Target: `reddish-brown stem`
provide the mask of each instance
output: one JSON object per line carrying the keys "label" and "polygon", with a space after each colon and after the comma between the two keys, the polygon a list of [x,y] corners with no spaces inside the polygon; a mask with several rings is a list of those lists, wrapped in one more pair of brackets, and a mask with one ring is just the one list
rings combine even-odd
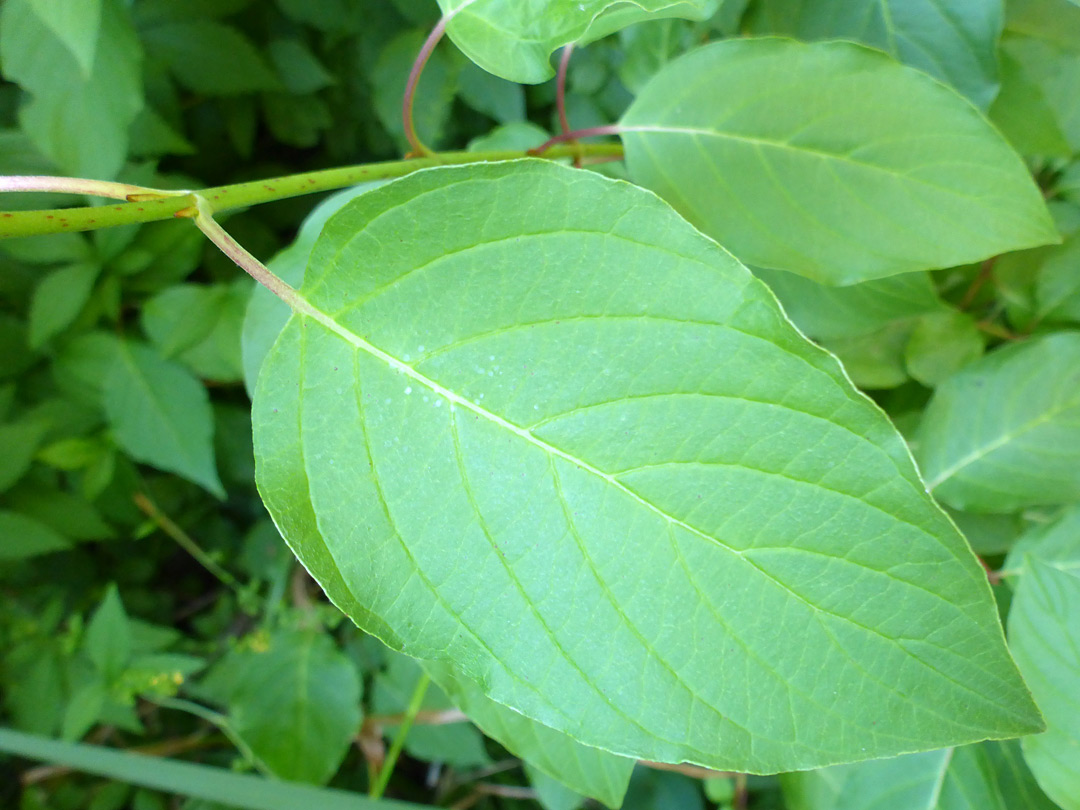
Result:
{"label": "reddish-brown stem", "polygon": [[[561,133],[565,134],[571,132],[566,105],[566,87],[568,70],[574,47],[572,42],[563,48],[559,64],[556,83],[556,105]],[[582,164],[580,155],[575,155],[574,162],[575,167],[581,168]]]}
{"label": "reddish-brown stem", "polygon": [[960,310],[966,310],[974,301],[978,293],[981,289],[992,277],[993,267],[996,261],[997,257],[995,256],[983,262],[981,266],[978,274],[966,292],[959,305]]}
{"label": "reddish-brown stem", "polygon": [[552,138],[540,146],[529,150],[529,154],[534,156],[541,155],[550,148],[558,144],[583,138],[596,136],[617,135],[623,131],[622,127],[617,124],[613,124],[581,129],[563,133]]}
{"label": "reddish-brown stem", "polygon": [[1001,576],[999,572],[993,570],[985,561],[982,557],[978,557],[978,559],[985,571],[988,579],[991,585],[998,585],[1001,581]]}
{"label": "reddish-brown stem", "polygon": [[439,19],[421,48],[414,62],[408,78],[403,98],[402,111],[404,132],[410,146],[409,157],[430,157],[434,155],[433,151],[423,144],[416,132],[413,117],[413,103],[417,87],[424,68],[435,48],[444,34],[448,23],[453,15],[449,14]]}

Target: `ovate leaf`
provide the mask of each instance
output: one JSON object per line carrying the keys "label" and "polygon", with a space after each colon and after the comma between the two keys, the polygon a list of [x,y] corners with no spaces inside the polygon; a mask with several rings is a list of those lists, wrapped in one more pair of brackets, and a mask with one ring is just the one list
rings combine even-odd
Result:
{"label": "ovate leaf", "polygon": [[323,784],[335,773],[360,726],[360,682],[355,668],[326,634],[303,631],[278,631],[266,637],[254,636],[217,663],[200,687],[202,693],[227,707],[230,724],[263,763],[282,779]]}
{"label": "ovate leaf", "polygon": [[1023,762],[1017,742],[1004,742],[953,748],[852,765],[843,765],[811,772],[786,774],[782,778],[785,797],[791,810],[942,810],[1054,810],[1054,806],[1039,789]]}
{"label": "ovate leaf", "polygon": [[490,698],[589,745],[636,757],[756,771],[774,771],[1017,734],[1041,725],[1006,651],[984,574],[953,526],[926,495],[902,440],[880,411],[850,386],[834,359],[793,331],[764,285],[651,193],[598,175],[534,161],[423,171],[354,199],[328,222],[315,248],[291,318],[262,367],[253,411],[258,486],[282,534],[335,601],[364,629],[417,658],[448,662]]}
{"label": "ovate leaf", "polygon": [[1004,24],[1004,4],[996,0],[764,0],[755,5],[748,18],[748,27],[753,33],[786,35],[805,40],[845,39],[874,47],[953,86],[984,110],[997,93],[997,46]]}
{"label": "ovate leaf", "polygon": [[101,674],[109,681],[115,680],[130,660],[132,648],[131,629],[127,615],[115,585],[110,585],[102,602],[91,617],[86,629],[85,642],[85,650]]}
{"label": "ovate leaf", "polygon": [[94,262],[82,262],[56,270],[45,277],[35,289],[30,308],[29,325],[29,342],[32,348],[39,348],[74,321],[88,301],[95,282],[101,270],[100,265]]}
{"label": "ovate leaf", "polygon": [[175,22],[152,27],[143,33],[148,51],[165,62],[181,84],[194,92],[218,96],[232,96],[250,92],[281,89],[281,84],[269,65],[252,43],[243,33],[229,25],[208,19],[199,19],[186,22]]}
{"label": "ovate leaf", "polygon": [[1080,499],[1080,332],[1061,332],[998,349],[941,384],[929,404],[917,435],[917,457],[930,490],[944,503],[961,510],[1010,513],[1031,505],[1065,503]]}
{"label": "ovate leaf", "polygon": [[448,36],[476,64],[495,75],[519,83],[538,83],[554,76],[549,57],[554,50],[571,42],[605,35],[652,15],[675,16],[702,19],[715,8],[715,0],[542,0],[525,4],[517,0],[437,0],[444,13],[452,17],[447,27]]}
{"label": "ovate leaf", "polygon": [[954,91],[876,51],[843,42],[806,44],[780,39],[736,39],[704,46],[669,64],[650,81],[627,111],[622,123],[630,177],[660,194],[692,221],[748,263],[795,272],[825,283],[846,284],[900,273],[969,263],[1006,251],[1059,240],[1041,196],[1021,159],[973,106]]}
{"label": "ovate leaf", "polygon": [[1077,684],[1080,680],[1080,578],[1028,556],[1028,563],[1020,581],[1009,617],[1010,646],[1029,686],[1047,720],[1048,731],[1022,740],[1025,758],[1045,792],[1065,810],[1080,809],[1080,703],[1077,699]]}
{"label": "ovate leaf", "polygon": [[984,353],[985,339],[971,316],[954,309],[922,317],[917,321],[907,344],[904,355],[906,368],[913,378],[929,387],[933,387],[951,376],[960,369],[978,359]]}
{"label": "ovate leaf", "polygon": [[110,366],[104,387],[104,408],[118,444],[136,460],[185,477],[222,498],[224,493],[215,468],[212,439],[213,421],[208,395],[202,385],[182,367],[166,359],[149,347],[133,342],[122,343],[114,361]]}
{"label": "ovate leaf", "polygon": [[621,806],[635,764],[634,760],[584,745],[563,733],[554,730],[487,698],[476,684],[463,678],[444,662],[437,663],[424,661],[425,670],[459,708],[466,713],[481,730],[540,772],[581,794],[592,797],[612,808]]}

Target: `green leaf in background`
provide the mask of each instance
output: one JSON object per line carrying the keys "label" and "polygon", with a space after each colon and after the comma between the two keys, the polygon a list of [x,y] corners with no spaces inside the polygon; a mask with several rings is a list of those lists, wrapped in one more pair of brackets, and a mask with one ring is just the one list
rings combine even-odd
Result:
{"label": "green leaf in background", "polygon": [[1039,337],[997,349],[940,385],[926,410],[916,437],[916,455],[929,488],[940,501],[960,510],[1006,513],[1035,505],[1066,503],[1080,499],[1080,332],[1062,332]]}
{"label": "green leaf in background", "polygon": [[934,387],[982,356],[985,348],[985,339],[971,316],[955,310],[950,310],[920,317],[915,325],[905,349],[904,358],[908,373],[916,380],[929,387]]}
{"label": "green leaf in background", "polygon": [[424,661],[423,666],[431,678],[482,731],[528,763],[533,768],[576,792],[596,799],[611,808],[619,808],[622,804],[634,766],[634,760],[581,744],[569,736],[546,726],[487,698],[476,684],[458,675],[451,666],[444,662]]}
{"label": "green leaf in background", "polygon": [[232,382],[242,379],[241,333],[245,310],[251,294],[252,283],[244,277],[229,284],[208,285],[182,284],[166,288],[145,303],[142,312],[142,325],[152,343],[167,357],[177,359],[201,377],[221,382]]}
{"label": "green leaf in background", "polygon": [[282,779],[323,784],[336,772],[361,725],[361,685],[355,669],[326,634],[297,630],[253,635],[217,663],[199,686],[200,693],[227,708],[230,725],[273,773]]}
{"label": "green leaf in background", "polygon": [[1044,733],[1025,738],[1022,743],[1025,758],[1041,787],[1064,810],[1077,810],[1080,806],[1080,703],[1077,686],[1080,681],[1080,578],[1030,556],[1015,595],[1009,618],[1009,640],[1015,659],[1046,719],[1048,728]]}
{"label": "green leaf in background", "polygon": [[225,494],[217,475],[212,442],[213,418],[206,389],[184,368],[164,358],[151,347],[126,340],[119,345],[119,351],[104,380],[104,408],[117,442],[133,459],[185,477],[222,498]]}
{"label": "green leaf in background", "polygon": [[[1011,60],[1028,85],[1034,85],[1039,92],[1030,99],[1032,104],[1042,103],[1053,125],[1046,135],[1052,138],[1055,129],[1062,134],[1073,152],[1080,151],[1080,41],[1071,47],[1065,47],[1043,38],[1009,34],[1002,40],[1002,51],[1006,59]],[[1064,9],[1079,17],[1080,12]],[[1040,116],[1046,125],[1045,116]]]}
{"label": "green leaf in background", "polygon": [[103,0],[79,0],[79,2],[57,2],[57,0],[29,0],[30,5],[35,13],[65,45],[78,62],[84,79],[88,79],[91,74],[95,58],[101,21]]}
{"label": "green leaf in background", "polygon": [[116,586],[112,584],[108,589],[102,602],[88,622],[84,642],[87,654],[108,682],[115,680],[124,669],[130,660],[132,649],[132,641],[130,625]]}
{"label": "green leaf in background", "polygon": [[47,525],[19,513],[0,509],[0,562],[9,562],[68,549],[71,545],[65,538]]}
{"label": "green leaf in background", "polygon": [[705,810],[705,803],[699,783],[681,774],[643,768],[637,768],[634,773],[627,799],[620,810]]}
{"label": "green leaf in background", "polygon": [[487,71],[510,81],[527,84],[536,84],[552,77],[554,73],[550,63],[550,54],[559,47],[595,35],[611,34],[620,27],[641,21],[656,13],[701,19],[716,8],[714,0],[560,0],[541,0],[525,5],[516,0],[437,0],[445,15],[453,15],[447,27],[448,36],[472,61]]}
{"label": "green leaf in background", "polygon": [[837,356],[851,380],[857,387],[867,390],[881,390],[899,387],[909,380],[909,376],[904,359],[904,354],[914,329],[913,321],[898,320],[872,332],[860,335],[822,340],[821,345]]}
{"label": "green leaf in background", "polygon": [[[22,128],[38,148],[68,174],[111,180],[122,167],[127,153],[127,129],[143,105],[141,75],[142,47],[120,0],[103,0],[98,44],[91,74],[82,79],[80,64],[62,39],[37,16],[30,0],[6,0],[0,14],[0,57],[6,78],[21,85],[31,96],[18,111]],[[82,2],[68,5],[90,5]]]}
{"label": "green leaf in background", "polygon": [[998,0],[764,0],[755,4],[746,19],[750,33],[789,36],[808,41],[839,39],[854,41],[887,52],[898,60],[927,73],[950,85],[985,110],[998,91],[996,50],[1004,24],[1004,4]]}
{"label": "green leaf in background", "polygon": [[1054,810],[1054,806],[1042,793],[1024,764],[1018,743],[1010,741],[953,748],[852,765],[843,765],[811,772],[785,774],[781,779],[790,810],[1020,810]]}
{"label": "green leaf in background", "polygon": [[920,316],[949,311],[936,292],[929,273],[909,273],[842,287],[826,286],[793,273],[755,268],[754,273],[768,285],[778,297],[786,313],[803,333],[815,339],[855,338],[881,329],[898,320],[910,320]]}
{"label": "green leaf in background", "polygon": [[1002,78],[1001,89],[989,111],[988,116],[1020,153],[1030,155],[1044,155],[1068,157],[1073,151],[1061,129],[1061,122],[1042,88],[1019,61],[1003,49],[1000,56]]}
{"label": "green leaf in background", "polygon": [[585,802],[585,797],[526,762],[525,771],[531,785],[536,793],[537,800],[544,810],[576,810]]}
{"label": "green leaf in background", "polygon": [[86,305],[101,269],[97,262],[82,262],[53,271],[41,281],[35,289],[30,308],[29,325],[29,342],[31,347],[37,349],[72,323]]}
{"label": "green leaf in background", "polygon": [[1035,292],[1035,316],[1043,321],[1080,323],[1080,232],[1068,236],[1062,245],[1050,247],[1040,254],[1035,270],[1036,277]]}
{"label": "green leaf in background", "polygon": [[[485,749],[482,736],[475,726],[465,722],[429,725],[422,724],[414,725],[409,731],[405,741],[405,749],[410,755],[423,761],[444,762],[454,767],[465,769],[491,765],[491,760]],[[383,650],[387,657],[387,667],[375,675],[372,699],[372,710],[380,714],[400,714],[406,711],[423,670],[416,660],[396,652]],[[454,706],[435,681],[425,693],[420,710],[437,712],[449,710]],[[386,735],[392,738],[397,732],[398,725],[385,725]]]}
{"label": "green leaf in background", "polygon": [[1038,558],[1041,562],[1080,577],[1080,504],[1069,507],[1053,521],[1033,528],[1020,537],[1006,559],[1004,575],[1017,574],[1024,568],[1026,555]]}
{"label": "green leaf in background", "polygon": [[281,83],[262,55],[244,34],[227,24],[207,19],[198,19],[185,22],[166,23],[142,32],[149,54],[165,63],[180,83],[194,92],[215,96],[229,96],[258,91],[281,90]]}
{"label": "green leaf in background", "polygon": [[[316,244],[294,314],[263,365],[253,413],[259,491],[283,535],[332,598],[365,630],[418,658],[449,661],[490,698],[583,742],[630,756],[752,771],[775,771],[1028,732],[1041,725],[1005,649],[985,575],[952,525],[926,494],[902,440],[881,412],[850,386],[834,359],[795,333],[762,283],[654,196],[627,184],[537,160],[424,171],[360,196],[329,221]],[[401,239],[423,222],[425,238]]]}
{"label": "green leaf in background", "polygon": [[805,44],[783,39],[736,39],[706,45],[679,58],[659,72],[632,103],[621,123],[630,178],[659,193],[694,223],[750,264],[796,272],[823,283],[847,284],[900,273],[965,264],[1006,251],[1059,241],[1039,192],[1021,159],[968,101],[927,76],[861,46],[839,42]]}
{"label": "green leaf in background", "polygon": [[48,421],[34,416],[29,416],[0,425],[0,447],[4,448],[0,456],[0,492],[4,492],[20,480],[29,470],[34,457],[46,435],[50,426]]}

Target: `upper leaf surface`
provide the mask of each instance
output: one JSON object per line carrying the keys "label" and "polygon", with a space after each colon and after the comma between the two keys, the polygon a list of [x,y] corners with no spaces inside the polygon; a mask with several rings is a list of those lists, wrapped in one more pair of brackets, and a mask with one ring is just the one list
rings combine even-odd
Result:
{"label": "upper leaf surface", "polygon": [[1022,733],[1040,724],[1005,650],[986,580],[962,539],[924,491],[905,446],[881,412],[850,386],[834,358],[808,343],[788,324],[771,294],[740,265],[650,193],[585,172],[525,161],[421,172],[357,198],[329,221],[314,249],[294,316],[271,351],[260,377],[253,414],[259,489],[282,533],[334,599],[365,629],[420,659],[447,660],[491,698],[590,745],[637,757],[755,771],[776,771]]}
{"label": "upper leaf surface", "polygon": [[845,284],[912,271],[959,265],[1007,251],[1057,241],[1058,237],[1041,196],[1021,159],[973,106],[954,91],[874,50],[843,42],[805,44],[783,39],[724,40],[692,51],[662,69],[641,92],[622,120],[630,177],[664,196],[683,214],[749,264],[795,272],[825,283]]}
{"label": "upper leaf surface", "polygon": [[1080,332],[1060,332],[994,351],[941,384],[927,408],[917,436],[917,455],[929,488],[942,501],[955,508],[973,511],[1012,512],[1032,505],[1066,503],[1080,499]]}
{"label": "upper leaf surface", "polygon": [[847,39],[880,49],[954,87],[985,110],[997,92],[997,46],[1004,24],[1004,4],[998,0],[766,0],[753,6],[747,22],[750,31],[759,34],[783,34],[807,40]]}
{"label": "upper leaf surface", "polygon": [[447,26],[447,34],[461,50],[479,66],[498,76],[520,83],[539,83],[555,75],[550,63],[550,54],[559,47],[588,37],[594,28],[596,34],[603,35],[656,14],[701,19],[715,6],[715,0],[527,0],[437,0],[446,16],[453,15]]}

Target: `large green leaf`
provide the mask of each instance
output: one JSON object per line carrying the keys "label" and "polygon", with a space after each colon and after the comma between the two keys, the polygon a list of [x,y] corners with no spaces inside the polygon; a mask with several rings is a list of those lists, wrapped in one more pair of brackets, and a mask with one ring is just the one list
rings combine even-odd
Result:
{"label": "large green leaf", "polygon": [[656,16],[702,19],[715,9],[715,0],[534,0],[524,3],[519,0],[437,0],[444,13],[451,18],[447,27],[448,36],[475,63],[491,73],[519,83],[539,83],[555,75],[550,63],[550,53],[563,45],[608,34],[633,23]]}
{"label": "large green leaf", "polygon": [[580,793],[594,798],[613,808],[621,806],[635,764],[634,760],[584,745],[567,736],[487,698],[476,684],[459,676],[448,663],[424,661],[423,666],[435,683],[488,735],[541,772]]}
{"label": "large green leaf", "polygon": [[1023,739],[1024,755],[1039,783],[1049,796],[1065,810],[1077,810],[1080,806],[1080,703],[1077,686],[1080,681],[1080,578],[1028,556],[1028,564],[1019,584],[1009,619],[1009,640],[1017,662],[1047,720],[1047,732]]}
{"label": "large green leaf", "polygon": [[490,698],[590,745],[631,756],[753,771],[783,770],[1023,733],[1041,725],[1005,649],[985,576],[956,530],[926,495],[902,440],[879,410],[850,386],[834,359],[792,330],[764,285],[647,191],[592,174],[534,161],[423,171],[357,198],[329,221],[315,247],[292,317],[263,365],[253,410],[258,486],[282,534],[334,600],[364,629],[417,658],[449,662]]}
{"label": "large green leaf", "polygon": [[815,771],[789,774],[782,777],[785,796],[792,810],[1020,810],[1054,810],[1054,806],[1039,789],[1024,763],[1017,742],[1005,742],[953,748],[853,765],[843,765]]}
{"label": "large green leaf", "polygon": [[622,123],[629,173],[634,180],[658,192],[688,218],[750,264],[796,272],[824,283],[845,284],[899,273],[968,263],[1006,251],[1057,241],[1057,235],[1040,194],[1021,159],[974,107],[951,89],[877,51],[843,42],[805,44],[784,39],[737,39],[706,45],[669,64],[650,81],[627,111]]}
{"label": "large green leaf", "polygon": [[938,499],[957,509],[988,512],[1012,512],[1031,505],[1066,503],[1080,499],[1080,332],[1059,332],[998,349],[941,384],[926,410],[917,435],[916,454],[928,485]]}
{"label": "large green leaf", "polygon": [[997,92],[997,44],[1004,25],[1004,4],[998,0],[764,0],[754,5],[747,20],[749,30],[757,34],[780,34],[807,40],[846,39],[874,47],[951,85],[985,110]]}

